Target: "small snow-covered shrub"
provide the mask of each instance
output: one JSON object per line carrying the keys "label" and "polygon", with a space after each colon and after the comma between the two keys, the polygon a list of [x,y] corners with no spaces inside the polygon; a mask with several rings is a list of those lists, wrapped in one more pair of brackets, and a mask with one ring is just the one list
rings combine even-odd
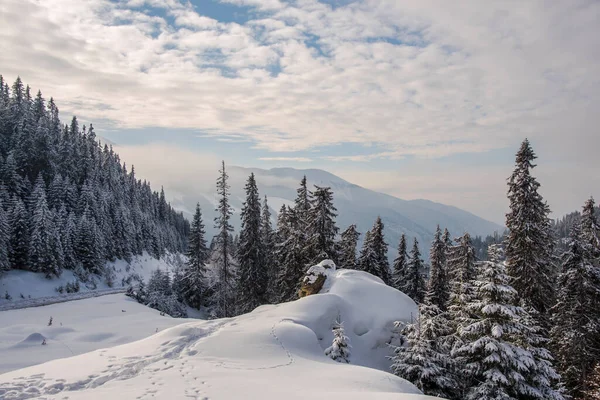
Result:
{"label": "small snow-covered shrub", "polygon": [[338,319],[335,323],[332,330],[334,335],[332,345],[325,350],[325,354],[335,361],[343,363],[349,363],[351,345],[350,344],[350,339],[346,335],[343,327],[343,323]]}

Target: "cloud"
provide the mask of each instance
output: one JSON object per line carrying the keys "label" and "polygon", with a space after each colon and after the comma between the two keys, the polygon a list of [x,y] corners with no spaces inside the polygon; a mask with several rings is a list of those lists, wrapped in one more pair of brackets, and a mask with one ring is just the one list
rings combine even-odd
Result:
{"label": "cloud", "polygon": [[468,0],[457,2],[394,0],[358,0],[334,6],[315,0],[221,0],[232,5],[251,7],[245,23],[231,23],[203,15],[187,1],[132,0],[119,2],[107,0],[3,0],[0,18],[0,40],[3,44],[0,71],[9,81],[19,75],[29,84],[56,98],[64,118],[75,112],[83,121],[98,121],[96,130],[156,127],[190,129],[226,141],[250,141],[254,148],[277,154],[320,149],[344,143],[360,147],[376,146],[384,150],[371,155],[354,154],[328,155],[313,160],[345,163],[412,158],[432,160],[458,154],[479,153],[516,146],[527,135],[557,168],[574,178],[580,188],[588,184],[583,173],[594,175],[598,165],[600,84],[600,47],[600,2],[585,0],[549,3],[539,0],[518,3]]}
{"label": "cloud", "polygon": [[[438,157],[464,152],[480,152],[512,145],[526,136],[541,137],[562,135],[554,128],[558,120],[575,125],[574,117],[599,100],[600,54],[588,50],[600,46],[597,21],[600,5],[596,2],[561,3],[529,2],[516,9],[506,3],[466,1],[460,6],[424,1],[363,0],[334,8],[314,0],[294,2],[242,0],[227,0],[233,4],[259,8],[262,12],[245,24],[223,23],[197,12],[189,3],[172,0],[165,2],[139,0],[119,3],[106,0],[6,0],[0,37],[5,45],[0,70],[11,78],[20,73],[27,81],[60,99],[67,112],[75,112],[90,120],[108,120],[120,128],[164,127],[212,130],[217,136],[242,135],[255,142],[257,147],[271,151],[298,151],[347,142],[356,144],[379,143],[397,156]],[[577,138],[591,137],[599,118],[595,112],[575,134]],[[97,108],[98,103],[110,104],[111,108]],[[151,12],[158,7],[165,13]]]}

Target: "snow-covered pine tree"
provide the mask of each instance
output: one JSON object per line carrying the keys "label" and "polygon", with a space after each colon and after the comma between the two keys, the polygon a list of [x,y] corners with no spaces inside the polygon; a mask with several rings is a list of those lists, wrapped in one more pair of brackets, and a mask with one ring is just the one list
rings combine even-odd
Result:
{"label": "snow-covered pine tree", "polygon": [[583,400],[600,400],[600,362],[598,362],[595,367],[592,373],[588,378],[587,385],[587,391],[585,392]]}
{"label": "snow-covered pine tree", "polygon": [[315,185],[315,189],[312,198],[311,207],[308,212],[307,229],[307,250],[310,264],[316,264],[326,259],[330,259],[337,263],[337,250],[335,240],[339,230],[335,223],[336,214],[337,209],[333,206],[333,193],[330,187],[320,187]]}
{"label": "snow-covered pine tree", "polygon": [[294,208],[293,208],[300,222],[298,223],[306,223],[308,220],[308,214],[312,206],[312,199],[313,201],[312,193],[308,189],[306,176],[303,177],[300,183],[300,187],[297,189],[297,196],[295,200]]}
{"label": "snow-covered pine tree", "polygon": [[62,247],[54,225],[54,214],[49,210],[43,191],[40,195],[32,220],[32,224],[31,243],[29,249],[29,265],[32,271],[37,272],[43,272],[48,279],[61,276],[62,266],[60,263],[62,256]]}
{"label": "snow-covered pine tree", "polygon": [[298,229],[299,224],[297,214],[294,210],[288,208],[285,213],[280,213],[280,218],[278,222],[278,232],[277,257],[280,268],[276,284],[278,295],[276,301],[281,302],[293,300],[297,298],[301,282],[307,268],[307,260],[305,248],[304,233]]}
{"label": "snow-covered pine tree", "polygon": [[357,262],[357,269],[362,271],[367,272],[375,276],[379,276],[379,272],[377,256],[374,251],[372,241],[372,231],[367,231],[365,236],[361,250]]}
{"label": "snow-covered pine tree", "polygon": [[418,321],[405,329],[408,347],[395,347],[391,367],[394,374],[408,380],[417,386],[424,394],[446,398],[453,398],[458,392],[458,385],[454,371],[454,362],[450,355],[450,349],[445,337],[451,334],[450,325],[446,313],[441,311],[432,301],[431,297],[427,296],[424,303],[420,304]]}
{"label": "snow-covered pine tree", "polygon": [[408,282],[409,278],[408,263],[407,247],[406,238],[405,234],[402,234],[400,238],[398,249],[398,254],[393,264],[392,282],[392,286],[398,290],[404,293],[408,292]]}
{"label": "snow-covered pine tree", "polygon": [[387,284],[391,284],[391,276],[388,257],[387,258],[388,245],[385,241],[384,234],[384,225],[380,217],[378,216],[371,230],[371,246],[376,258],[376,264],[377,272],[376,276],[378,276]]}
{"label": "snow-covered pine tree", "polygon": [[595,258],[600,258],[600,225],[597,218],[594,199],[590,197],[583,206],[581,217],[581,238],[584,244],[585,245],[590,246],[590,255]]}
{"label": "snow-covered pine tree", "polygon": [[555,277],[553,273],[552,263],[553,243],[551,222],[548,216],[550,212],[549,208],[538,191],[540,185],[530,171],[536,166],[532,163],[537,157],[526,138],[516,155],[515,169],[508,181],[508,196],[510,203],[510,210],[506,217],[506,225],[509,231],[505,244],[507,270],[512,284],[517,291],[520,298],[531,304],[539,314],[543,326],[548,327],[548,311],[552,304],[554,296],[553,282]]}
{"label": "snow-covered pine tree", "polygon": [[267,197],[265,194],[261,211],[260,236],[260,240],[263,246],[263,255],[264,263],[267,273],[267,299],[273,299],[275,291],[275,284],[277,273],[275,252],[276,236],[272,226],[271,217],[271,212],[268,203]]}
{"label": "snow-covered pine tree", "polygon": [[354,224],[348,227],[341,235],[341,239],[339,247],[340,251],[339,260],[339,267],[347,269],[356,269],[357,261],[357,246],[360,234],[356,229],[356,225]]}
{"label": "snow-covered pine tree", "polygon": [[446,267],[447,267],[446,258],[446,246],[442,237],[442,232],[438,224],[430,250],[430,263],[431,267],[430,272],[430,277],[427,286],[428,293],[433,304],[437,305],[440,310],[444,311],[446,310],[449,298],[449,285]]}
{"label": "snow-covered pine tree", "polygon": [[0,275],[10,269],[9,253],[10,233],[10,229],[8,223],[7,213],[3,205],[0,201]]}
{"label": "snow-covered pine tree", "polygon": [[237,256],[237,261],[239,266],[238,283],[238,314],[244,314],[267,302],[268,273],[264,255],[264,246],[261,240],[261,204],[254,173],[251,173],[245,186],[246,198],[241,211],[241,226]]}
{"label": "snow-covered pine tree", "polygon": [[230,187],[228,183],[228,175],[225,169],[225,164],[223,160],[217,181],[217,194],[219,198],[216,210],[218,215],[215,219],[215,228],[218,232],[216,238],[213,256],[216,279],[213,284],[212,290],[213,294],[211,303],[213,304],[213,313],[215,317],[220,318],[233,316],[235,311],[235,274],[234,265],[232,261],[230,233],[233,231],[230,221],[233,211],[229,203]]}
{"label": "snow-covered pine tree", "polygon": [[462,341],[462,345],[455,347],[452,354],[462,367],[459,374],[469,384],[465,387],[464,398],[468,400],[488,399],[492,400],[527,399],[541,399],[537,390],[526,378],[530,369],[536,365],[532,355],[523,345],[523,338],[528,335],[528,329],[521,321],[526,312],[520,307],[515,305],[517,300],[517,291],[511,287],[503,264],[492,262],[483,262],[481,275],[476,284],[476,295],[464,306],[477,318],[469,324],[462,326],[458,333]]}
{"label": "snow-covered pine tree", "polygon": [[350,363],[351,347],[349,338],[345,334],[343,324],[338,317],[333,326],[332,331],[334,336],[333,340],[332,345],[325,350],[325,354],[335,361],[342,363]]}
{"label": "snow-covered pine tree", "polygon": [[181,291],[181,296],[190,306],[198,309],[204,302],[207,288],[206,273],[206,264],[209,257],[209,253],[206,242],[205,233],[200,204],[197,202],[195,213],[192,221],[188,238],[188,248],[186,254],[188,258],[186,265],[183,267],[180,287]]}
{"label": "snow-covered pine tree", "polygon": [[589,247],[582,244],[580,223],[575,223],[572,228],[569,249],[562,257],[562,272],[559,276],[557,302],[553,309],[553,326],[551,334],[555,355],[562,379],[570,395],[577,398],[581,397],[586,390],[587,379],[598,360],[598,353],[600,325],[596,315],[599,303],[600,287],[600,278],[597,267],[593,265],[590,259]]}
{"label": "snow-covered pine tree", "polygon": [[10,235],[9,258],[13,269],[28,269],[29,236],[29,227],[27,211],[23,202],[18,198],[11,201],[14,205],[12,211],[10,221]]}
{"label": "snow-covered pine tree", "polygon": [[[457,239],[457,244],[450,247],[447,255],[449,276],[450,280],[450,290],[448,308],[449,316],[457,333],[464,327],[471,324],[474,318],[473,314],[469,310],[468,305],[475,299],[476,293],[475,281],[477,277],[477,272],[475,255],[475,251],[472,245],[470,235],[466,232],[463,236]],[[455,338],[459,339],[460,335]]]}
{"label": "snow-covered pine tree", "polygon": [[423,302],[426,288],[423,272],[425,268],[423,259],[421,257],[417,239],[415,238],[410,254],[407,266],[408,274],[406,284],[406,294],[410,297],[417,303]]}
{"label": "snow-covered pine tree", "polygon": [[83,214],[77,226],[77,236],[75,246],[76,255],[84,270],[90,273],[100,274],[102,270],[102,261],[100,251],[100,243],[99,236],[97,231],[98,229],[89,209],[85,209]]}

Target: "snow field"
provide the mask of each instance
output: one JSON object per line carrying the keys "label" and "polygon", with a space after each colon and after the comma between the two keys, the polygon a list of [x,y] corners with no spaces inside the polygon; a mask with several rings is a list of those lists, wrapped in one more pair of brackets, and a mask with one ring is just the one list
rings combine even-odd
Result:
{"label": "snow field", "polygon": [[[432,398],[423,395],[409,382],[388,373],[389,363],[386,359],[394,320],[409,320],[416,312],[416,306],[407,296],[385,285],[377,278],[359,271],[337,270],[328,279],[322,293],[289,303],[259,307],[252,312],[235,318],[184,323],[137,342],[64,359],[0,375],[0,397],[7,400],[42,397],[50,399],[162,398],[177,399],[297,399],[316,398],[339,399],[383,399],[414,400]],[[352,345],[351,364],[337,363],[324,355],[324,349],[330,346],[333,336],[331,328],[338,315],[342,320]],[[104,300],[111,296],[88,300]]]}

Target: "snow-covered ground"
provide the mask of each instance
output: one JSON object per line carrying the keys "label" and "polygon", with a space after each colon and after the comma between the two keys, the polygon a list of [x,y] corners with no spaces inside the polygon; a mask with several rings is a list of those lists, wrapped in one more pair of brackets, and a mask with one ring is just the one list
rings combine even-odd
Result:
{"label": "snow-covered ground", "polygon": [[[321,294],[310,296],[297,301],[273,306],[263,306],[248,314],[229,319],[187,322],[165,330],[140,341],[34,366],[0,375],[0,396],[3,400],[36,398],[57,399],[138,399],[155,398],[184,399],[297,399],[316,398],[339,399],[394,399],[403,400],[432,399],[421,395],[413,385],[384,371],[390,367],[386,357],[394,321],[410,319],[416,312],[416,306],[407,296],[385,285],[377,278],[359,271],[340,270],[331,273]],[[151,309],[146,314],[136,309],[141,306],[130,301],[124,314],[120,311],[122,294],[38,308],[35,311],[81,304],[81,312],[87,311],[78,326],[89,322],[89,328],[70,343],[83,351],[85,341],[104,341],[101,345],[110,346],[115,331],[135,333],[165,327],[157,322],[177,324],[183,321],[160,316]],[[0,359],[20,359],[39,351],[50,351],[51,347],[64,347],[58,341],[42,347],[38,342],[41,336],[33,336],[32,342],[18,343],[34,332],[51,336],[51,327],[47,327],[48,312],[30,316],[37,324],[29,327],[25,321],[12,330],[13,322],[9,321],[7,330],[0,331],[3,339],[12,334],[10,354],[5,350],[0,351]],[[324,349],[331,345],[332,337],[331,327],[339,315],[352,345],[351,364],[337,363],[324,355]],[[27,310],[0,312],[3,322],[8,314],[16,317]],[[105,301],[116,301],[110,313],[103,311]],[[54,316],[53,327],[60,333],[59,318]],[[96,314],[112,315],[103,320]],[[85,301],[99,304],[85,306]]]}
{"label": "snow-covered ground", "polygon": [[[177,319],[166,316],[161,316],[159,312],[142,305],[123,294],[117,294],[45,306],[0,312],[0,373],[35,365],[59,358],[69,357],[99,349],[136,341],[145,338],[165,329],[189,321],[188,319]],[[52,317],[52,326],[47,325]],[[45,338],[47,345],[41,345]]]}
{"label": "snow-covered ground", "polygon": [[[73,283],[78,280],[72,271],[64,270],[59,278],[50,280],[45,278],[44,274],[18,270],[11,270],[3,274],[0,278],[0,310],[37,306],[41,304],[50,304],[67,300],[85,297],[88,292],[90,298],[94,293],[98,294],[115,292],[125,288],[122,280],[135,275],[147,282],[153,271],[159,268],[170,270],[180,262],[179,256],[169,254],[162,259],[158,260],[145,253],[143,255],[134,257],[130,264],[123,260],[106,263],[107,268],[113,269],[115,277],[113,287],[109,287],[104,279],[95,276],[95,288],[80,282],[80,291],[76,293],[57,292],[57,288],[61,286],[64,288],[68,283]],[[5,299],[7,294],[10,300]]]}

